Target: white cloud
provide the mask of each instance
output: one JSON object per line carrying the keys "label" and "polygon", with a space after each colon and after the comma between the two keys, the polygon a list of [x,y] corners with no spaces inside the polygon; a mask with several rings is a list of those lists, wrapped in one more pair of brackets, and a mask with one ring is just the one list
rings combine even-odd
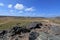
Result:
{"label": "white cloud", "polygon": [[10,4],[9,3],[8,8],[12,8],[12,6],[14,5]]}
{"label": "white cloud", "polygon": [[2,3],[0,3],[0,6],[4,6],[4,4]]}
{"label": "white cloud", "polygon": [[15,9],[20,10],[24,9],[24,5],[22,4],[16,4],[14,7]]}
{"label": "white cloud", "polygon": [[26,8],[25,11],[34,11],[36,10],[32,7],[28,8]]}

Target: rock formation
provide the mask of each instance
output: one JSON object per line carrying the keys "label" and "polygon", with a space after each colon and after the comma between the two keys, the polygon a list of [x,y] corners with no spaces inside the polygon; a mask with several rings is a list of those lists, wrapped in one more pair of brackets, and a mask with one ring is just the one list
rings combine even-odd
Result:
{"label": "rock formation", "polygon": [[54,25],[48,26],[47,24],[45,25],[42,23],[37,22],[33,22],[29,25],[27,25],[29,26],[25,28],[23,27],[15,26],[9,30],[1,30],[0,33],[0,40],[60,40],[60,26],[56,25]]}

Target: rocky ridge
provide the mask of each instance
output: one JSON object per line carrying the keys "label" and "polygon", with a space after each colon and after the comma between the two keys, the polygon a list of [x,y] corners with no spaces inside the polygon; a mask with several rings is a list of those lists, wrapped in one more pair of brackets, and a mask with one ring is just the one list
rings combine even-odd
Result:
{"label": "rocky ridge", "polygon": [[9,30],[0,30],[0,40],[60,40],[60,26],[56,25],[46,24],[37,22],[33,22],[30,24],[25,28],[17,26],[15,26]]}

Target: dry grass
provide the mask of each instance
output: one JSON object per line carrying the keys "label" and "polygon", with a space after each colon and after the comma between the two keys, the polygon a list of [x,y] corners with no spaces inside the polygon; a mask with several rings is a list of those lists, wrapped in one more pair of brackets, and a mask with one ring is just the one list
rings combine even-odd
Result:
{"label": "dry grass", "polygon": [[20,24],[18,25],[24,27],[28,25],[29,23],[37,21],[35,22],[49,22],[60,23],[60,21],[56,20],[49,19],[39,18],[14,18],[10,17],[6,17],[4,18],[0,18],[0,29],[8,29],[12,27],[17,24]]}

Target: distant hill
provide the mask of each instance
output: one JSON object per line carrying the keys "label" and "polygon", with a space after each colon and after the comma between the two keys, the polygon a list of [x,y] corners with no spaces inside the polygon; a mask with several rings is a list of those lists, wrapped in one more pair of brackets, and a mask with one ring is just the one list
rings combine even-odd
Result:
{"label": "distant hill", "polygon": [[55,17],[55,19],[60,19],[60,17]]}

